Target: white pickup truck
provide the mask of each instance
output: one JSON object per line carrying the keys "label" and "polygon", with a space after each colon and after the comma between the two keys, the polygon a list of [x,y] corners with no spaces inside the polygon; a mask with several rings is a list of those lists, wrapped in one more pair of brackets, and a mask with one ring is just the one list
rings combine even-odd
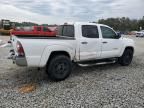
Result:
{"label": "white pickup truck", "polygon": [[142,31],[136,32],[136,37],[144,37],[144,30],[140,30]]}
{"label": "white pickup truck", "polygon": [[122,37],[118,34],[110,27],[105,25],[92,23],[87,23],[77,22],[75,23],[60,25],[57,30],[57,36],[55,37],[26,37],[12,36],[12,40],[13,50],[11,50],[11,54],[14,62],[18,65],[20,66],[37,67],[46,67],[46,71],[50,79],[57,81],[63,80],[69,76],[71,72],[72,68],[72,63],[76,63],[84,65],[87,64],[103,63],[104,62],[116,61],[122,65],[122,66],[126,66],[130,64],[132,60],[134,52],[134,42],[132,39],[124,38]]}

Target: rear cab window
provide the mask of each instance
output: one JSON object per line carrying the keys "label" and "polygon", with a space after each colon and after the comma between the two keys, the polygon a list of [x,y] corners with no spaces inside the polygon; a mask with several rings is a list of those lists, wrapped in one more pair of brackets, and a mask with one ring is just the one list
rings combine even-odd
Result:
{"label": "rear cab window", "polygon": [[59,27],[58,25],[57,32],[58,37],[59,36],[63,36],[73,38],[74,36],[74,25],[60,25]]}

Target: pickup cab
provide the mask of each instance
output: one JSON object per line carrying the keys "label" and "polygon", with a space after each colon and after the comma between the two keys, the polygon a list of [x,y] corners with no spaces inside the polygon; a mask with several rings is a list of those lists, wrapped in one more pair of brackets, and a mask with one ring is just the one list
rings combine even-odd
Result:
{"label": "pickup cab", "polygon": [[30,27],[26,27],[19,29],[14,29],[11,31],[11,35],[21,36],[25,37],[23,36],[28,36],[26,37],[31,36],[56,36],[56,32],[54,31],[53,31],[47,27],[45,26],[34,26]]}
{"label": "pickup cab", "polygon": [[57,34],[56,37],[26,37],[12,36],[12,40],[13,50],[11,50],[11,54],[14,62],[18,65],[20,66],[37,67],[41,68],[42,67],[46,67],[46,71],[48,74],[49,78],[56,81],[60,81],[66,79],[70,74],[72,70],[72,63],[76,63],[82,66],[89,65],[106,63],[113,62],[117,62],[123,66],[128,66],[131,62],[133,57],[134,51],[134,40],[122,37],[121,36],[121,35],[116,33],[112,28],[106,25],[101,24],[89,23],[75,22],[77,23],[70,23],[58,26],[57,30]]}

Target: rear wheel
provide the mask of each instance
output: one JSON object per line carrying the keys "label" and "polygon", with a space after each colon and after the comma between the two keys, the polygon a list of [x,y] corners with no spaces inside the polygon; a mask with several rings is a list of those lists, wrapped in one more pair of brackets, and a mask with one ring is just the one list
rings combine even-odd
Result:
{"label": "rear wheel", "polygon": [[126,49],[123,54],[118,60],[119,64],[121,64],[123,66],[128,66],[131,62],[133,58],[133,53],[132,49]]}
{"label": "rear wheel", "polygon": [[65,79],[70,75],[72,68],[72,64],[70,60],[67,56],[63,55],[58,55],[52,58],[47,66],[47,70],[48,76],[49,78],[55,81],[60,81]]}

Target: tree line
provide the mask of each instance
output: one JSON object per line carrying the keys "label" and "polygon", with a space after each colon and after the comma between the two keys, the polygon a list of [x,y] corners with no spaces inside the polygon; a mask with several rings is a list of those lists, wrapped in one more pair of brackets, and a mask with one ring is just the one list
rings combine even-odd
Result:
{"label": "tree line", "polygon": [[140,29],[144,29],[144,16],[140,19],[131,19],[127,17],[116,18],[112,18],[102,19],[98,20],[98,23],[103,24],[105,24],[113,28],[118,31],[124,32],[131,31],[139,31]]}
{"label": "tree line", "polygon": [[[104,24],[105,24],[113,28],[118,31],[124,32],[131,31],[140,31],[138,30],[143,29],[144,31],[144,16],[140,19],[131,19],[127,17],[115,18],[99,19],[97,23]],[[10,22],[11,27],[13,26],[17,27],[30,26],[35,26],[40,24],[29,22],[20,22],[22,23],[18,22]],[[45,24],[41,24],[39,25],[45,26],[56,26],[55,24],[53,25]]]}
{"label": "tree line", "polygon": [[22,23],[18,22],[10,22],[11,25],[16,27],[20,27],[31,26],[56,26],[56,24],[51,25],[47,24],[39,24],[31,22],[20,22]]}

